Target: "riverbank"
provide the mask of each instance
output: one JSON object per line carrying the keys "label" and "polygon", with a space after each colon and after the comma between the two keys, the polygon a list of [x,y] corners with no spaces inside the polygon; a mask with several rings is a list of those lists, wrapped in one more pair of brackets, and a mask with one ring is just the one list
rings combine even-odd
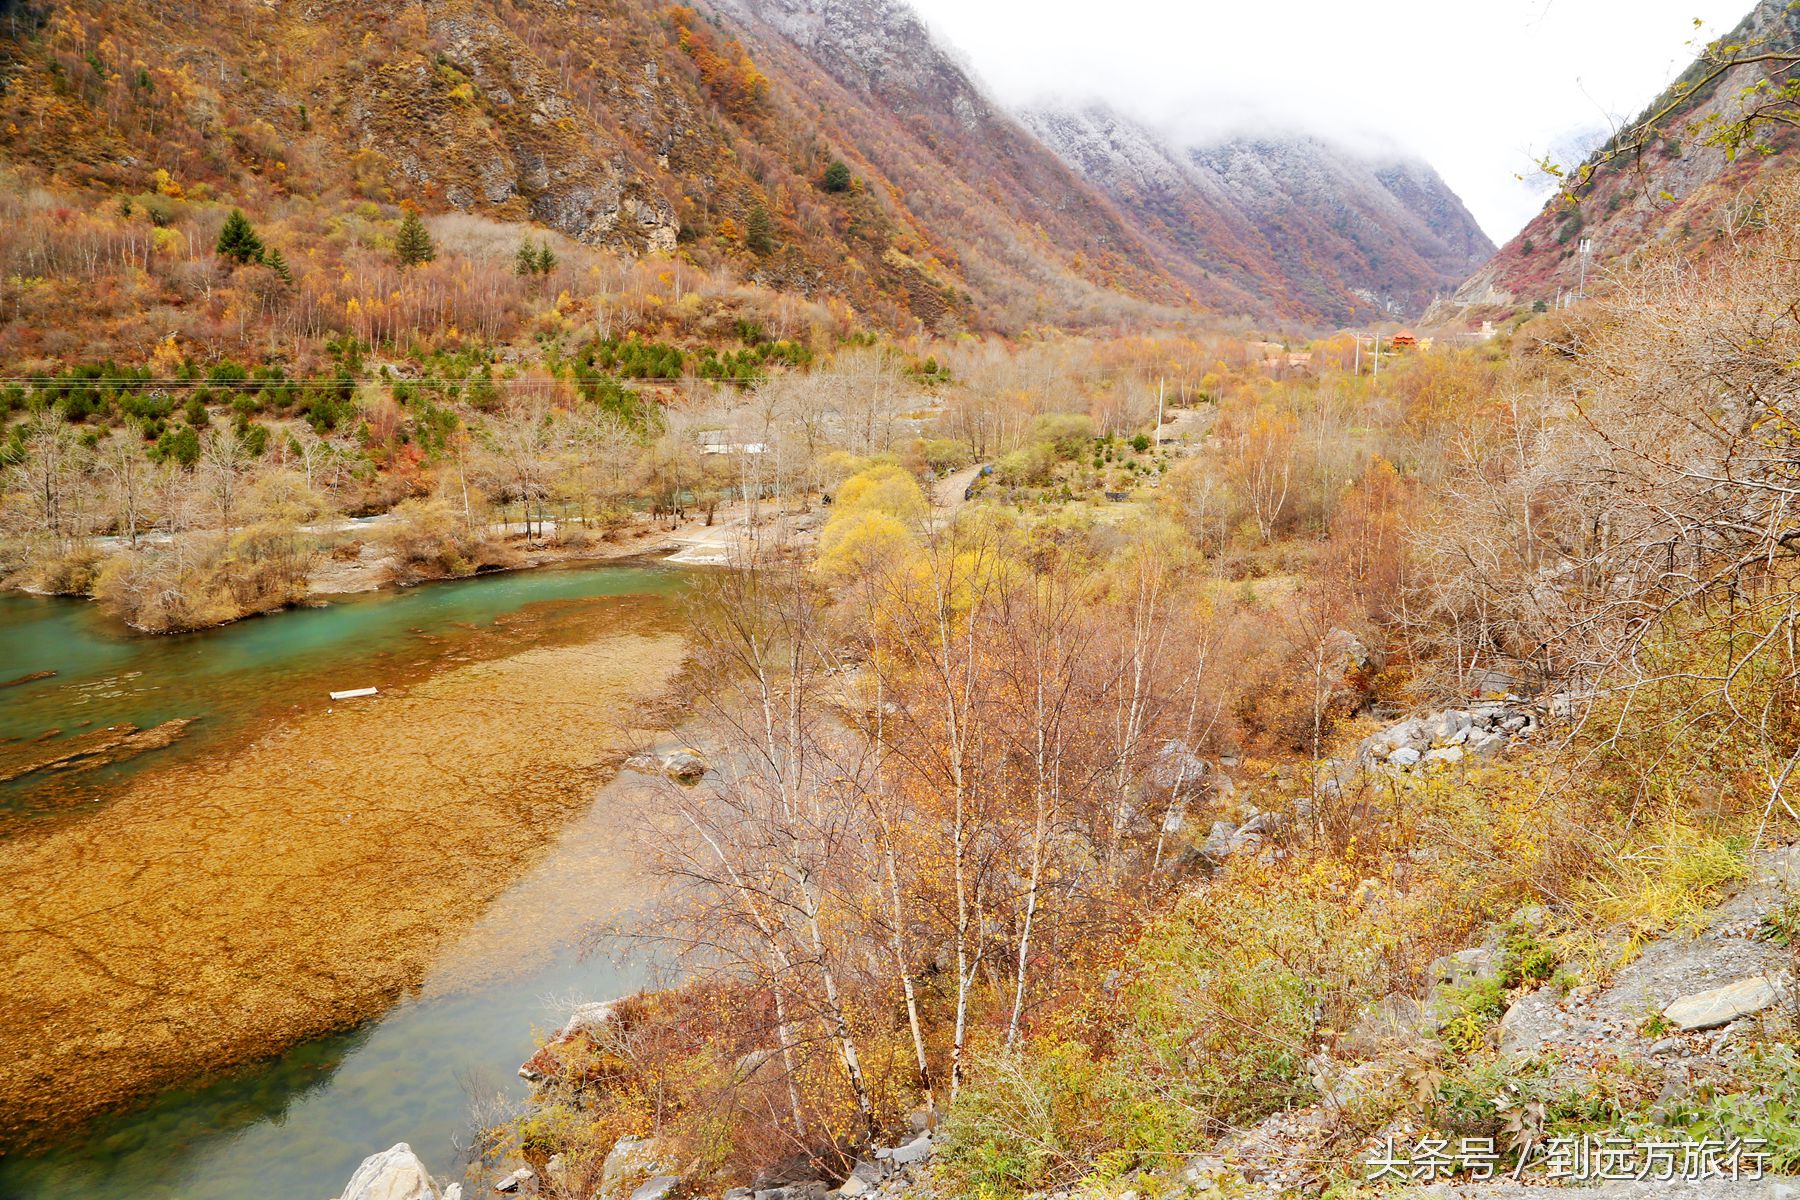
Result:
{"label": "riverbank", "polygon": [[594,794],[679,673],[686,645],[665,607],[651,600],[620,598],[541,646],[489,661],[462,664],[393,692],[298,715],[229,754],[133,778],[98,812],[0,842],[0,1002],[13,1017],[0,1032],[0,1144],[20,1146],[143,1094],[373,1016],[418,985],[436,956]]}
{"label": "riverbank", "polygon": [[[284,553],[309,561],[277,595],[246,604],[221,599],[188,623],[149,623],[109,602],[108,609],[137,631],[162,634],[219,626],[275,610],[391,588],[560,565],[660,559],[677,566],[722,566],[741,559],[753,544],[788,547],[811,545],[823,520],[821,511],[773,514],[767,505],[738,504],[717,509],[710,517],[661,518],[640,514],[602,531],[571,522],[565,529],[555,519],[484,526],[474,540],[480,551],[470,556],[441,547],[409,556],[401,545],[404,510],[285,529],[264,535],[282,541]],[[106,564],[135,555],[167,555],[172,549],[185,548],[191,558],[216,557],[225,547],[224,535],[211,529],[176,535],[146,535],[135,547],[111,537],[75,547],[60,559],[30,564],[0,579],[0,589],[32,594],[93,598]],[[175,589],[185,585],[184,578],[161,581]]]}

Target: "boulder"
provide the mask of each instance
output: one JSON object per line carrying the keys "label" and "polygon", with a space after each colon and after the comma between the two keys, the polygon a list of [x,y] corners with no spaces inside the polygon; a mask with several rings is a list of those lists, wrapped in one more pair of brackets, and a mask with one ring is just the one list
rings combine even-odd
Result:
{"label": "boulder", "polygon": [[928,1135],[922,1135],[900,1147],[877,1149],[874,1156],[879,1160],[887,1161],[896,1166],[905,1166],[926,1160],[933,1154],[935,1148]]}
{"label": "boulder", "polygon": [[1507,746],[1507,739],[1500,734],[1489,732],[1471,738],[1464,744],[1468,753],[1478,758],[1490,758],[1499,754]]}
{"label": "boulder", "polygon": [[1388,761],[1392,766],[1405,767],[1415,765],[1420,761],[1421,755],[1419,751],[1409,746],[1400,746],[1392,751],[1388,756]]}
{"label": "boulder", "polygon": [[1234,850],[1234,836],[1238,830],[1229,821],[1215,821],[1207,838],[1201,847],[1200,852],[1203,857],[1215,863],[1223,862]]}
{"label": "boulder", "polygon": [[661,768],[668,777],[679,782],[689,784],[698,782],[706,773],[707,763],[692,749],[683,749],[664,756],[661,761]]}
{"label": "boulder", "polygon": [[653,1139],[631,1136],[619,1138],[603,1162],[601,1183],[597,1194],[600,1200],[624,1200],[633,1195],[634,1182],[656,1174],[658,1166],[658,1147]]}
{"label": "boulder", "polygon": [[672,1195],[680,1183],[680,1177],[672,1175],[659,1175],[647,1180],[630,1194],[629,1200],[665,1200]]}
{"label": "boulder", "polygon": [[1703,1030],[1727,1024],[1741,1017],[1758,1012],[1774,1003],[1780,994],[1775,982],[1765,974],[1738,980],[1725,986],[1680,997],[1665,1008],[1663,1015],[1668,1022],[1683,1031]]}
{"label": "boulder", "polygon": [[1469,712],[1462,710],[1447,710],[1426,719],[1424,726],[1424,735],[1434,743],[1444,744],[1470,728],[1473,722],[1473,717]]}
{"label": "boulder", "polygon": [[518,1169],[495,1184],[494,1189],[497,1193],[528,1196],[537,1194],[537,1178],[535,1172],[527,1165]]}
{"label": "boulder", "polygon": [[[444,1200],[421,1162],[406,1143],[402,1142],[384,1151],[366,1158],[352,1176],[340,1200]],[[460,1197],[460,1186],[455,1193]]]}
{"label": "boulder", "polygon": [[761,1189],[754,1192],[752,1200],[826,1200],[830,1192],[828,1185],[821,1181],[813,1180],[767,1189]]}
{"label": "boulder", "polygon": [[1465,757],[1465,753],[1461,746],[1451,745],[1429,750],[1423,754],[1422,761],[1426,763],[1437,763],[1450,764],[1460,761]]}

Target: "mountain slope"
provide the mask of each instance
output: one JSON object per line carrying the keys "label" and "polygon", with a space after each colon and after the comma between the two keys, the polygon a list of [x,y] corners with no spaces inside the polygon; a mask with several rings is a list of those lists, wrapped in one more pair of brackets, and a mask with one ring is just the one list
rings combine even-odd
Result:
{"label": "mountain slope", "polygon": [[[972,328],[1101,320],[1159,305],[1195,303],[1104,200],[1003,113],[996,112],[904,6],[889,3],[735,4],[728,14],[639,0],[521,3],[481,0],[199,4],[198,0],[78,0],[52,9],[21,9],[0,40],[0,156],[29,183],[267,209],[317,206],[321,217],[363,200],[540,222],[583,241],[638,252],[679,248],[704,266],[727,264],[758,281],[811,296],[837,296],[889,327]],[[853,168],[853,186],[829,192],[821,181],[828,162],[842,158]]]}
{"label": "mountain slope", "polygon": [[1348,322],[1382,310],[1414,314],[1492,253],[1492,245],[1457,198],[1428,165],[1397,156],[1369,157],[1306,135],[1240,137],[1209,144],[1183,146],[1100,104],[1078,107],[1036,107],[1023,116],[1028,125],[1083,177],[1103,190],[1189,277],[1215,281],[1221,290],[1272,297],[1283,315]]}
{"label": "mountain slope", "polygon": [[[1460,305],[1502,305],[1555,298],[1580,286],[1582,238],[1591,241],[1590,273],[1648,243],[1666,240],[1691,253],[1701,252],[1721,227],[1722,208],[1758,181],[1793,168],[1797,143],[1793,129],[1774,125],[1758,127],[1768,152],[1746,151],[1734,157],[1721,146],[1707,143],[1706,132],[1745,114],[1745,90],[1775,78],[1776,64],[1750,63],[1734,67],[1703,87],[1695,87],[1710,68],[1702,57],[1645,110],[1649,115],[1674,106],[1658,124],[1660,133],[1638,148],[1609,143],[1587,161],[1591,176],[1575,190],[1577,203],[1557,195],[1531,222],[1456,290],[1453,300]],[[1755,44],[1754,54],[1800,51],[1800,12],[1784,0],[1762,0],[1722,44]]]}

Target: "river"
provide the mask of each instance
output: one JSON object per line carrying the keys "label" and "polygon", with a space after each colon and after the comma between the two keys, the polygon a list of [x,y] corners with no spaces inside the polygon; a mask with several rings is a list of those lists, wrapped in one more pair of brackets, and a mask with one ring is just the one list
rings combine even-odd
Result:
{"label": "river", "polygon": [[[360,797],[332,822],[318,823],[317,771],[364,772],[382,781],[377,798],[440,768],[478,797],[460,821],[484,847],[521,825],[541,835],[517,838],[505,879],[492,883],[499,858],[474,856],[458,871],[455,843],[438,828],[426,844],[469,904],[452,910],[425,903],[445,890],[408,894],[404,875],[323,895],[329,936],[301,922],[276,945],[261,937],[266,917],[244,917],[253,928],[169,916],[214,907],[187,897],[130,937],[98,924],[93,942],[120,944],[106,970],[160,979],[220,963],[230,977],[174,1013],[129,1004],[113,1012],[108,1038],[77,1043],[102,1069],[144,1056],[165,1068],[155,1095],[0,1160],[0,1196],[211,1200],[266,1195],[322,1200],[335,1196],[363,1156],[406,1140],[443,1182],[459,1177],[477,1100],[489,1114],[523,1097],[515,1067],[575,1001],[611,997],[642,984],[642,969],[574,952],[584,921],[621,910],[634,896],[631,840],[650,786],[632,773],[592,772],[591,753],[537,776],[493,756],[557,757],[566,691],[632,718],[638,675],[667,681],[679,655],[681,572],[610,565],[519,573],[363,596],[171,639],[126,633],[87,603],[0,596],[0,676],[55,670],[56,676],[0,691],[0,734],[16,746],[58,728],[62,739],[102,725],[199,717],[183,740],[70,780],[26,776],[0,795],[0,868],[8,852],[94,845],[96,868],[119,867],[121,899],[154,911],[164,894],[132,892],[164,859],[148,846],[193,840],[193,805],[172,797],[241,791],[244,777],[273,782],[228,816],[232,850],[208,858],[235,910],[250,906],[271,835],[280,837],[282,862],[307,860],[308,898],[363,851],[353,831],[380,820],[379,799]],[[338,1032],[290,1038],[307,1020],[277,1020],[269,1030],[279,1052],[199,1077],[155,1038],[139,1046],[129,1033],[139,1018],[210,1032],[233,1021],[236,1002],[279,1009],[295,997],[253,973],[284,974],[282,948],[298,939],[306,967],[331,956],[382,984],[375,994],[353,988],[317,1027],[343,1026],[346,1011],[374,1014]],[[15,997],[0,980],[0,1001],[42,1006],[22,1023],[53,1029],[67,1007],[91,1014],[99,986],[41,998],[36,985],[52,967],[20,963]],[[454,750],[386,762],[370,734],[397,724]],[[389,891],[413,917],[346,941],[335,927],[363,922]],[[34,923],[35,891],[0,897],[0,922],[11,935]],[[71,872],[55,911],[94,905],[90,871]],[[326,690],[379,686],[381,709],[325,701]],[[428,943],[422,956],[377,952],[393,938]],[[192,941],[165,961],[143,947],[159,938]],[[576,744],[596,740],[607,726],[570,719]],[[218,1044],[240,1048],[262,1025],[252,1023]],[[280,809],[278,836],[259,826],[271,803]],[[516,813],[505,826],[480,824],[490,812]],[[518,773],[520,800],[495,785]],[[377,840],[391,846],[398,825],[389,820]],[[416,785],[436,797],[442,782]]]}

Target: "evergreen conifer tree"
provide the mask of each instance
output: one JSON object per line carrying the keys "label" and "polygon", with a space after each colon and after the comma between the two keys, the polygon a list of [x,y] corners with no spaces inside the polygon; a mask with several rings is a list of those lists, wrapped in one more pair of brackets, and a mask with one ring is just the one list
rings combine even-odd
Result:
{"label": "evergreen conifer tree", "polygon": [[292,275],[284,256],[279,249],[269,249],[264,260],[266,266],[284,283],[292,283]]}
{"label": "evergreen conifer tree", "polygon": [[419,265],[433,261],[436,255],[435,247],[425,226],[415,209],[407,207],[395,243],[395,254],[400,265],[408,267]]}
{"label": "evergreen conifer tree", "polygon": [[233,208],[222,228],[215,247],[216,253],[242,264],[263,261],[264,247],[242,210]]}
{"label": "evergreen conifer tree", "polygon": [[759,255],[771,252],[774,248],[772,220],[766,208],[759,204],[751,208],[746,220],[746,245]]}

